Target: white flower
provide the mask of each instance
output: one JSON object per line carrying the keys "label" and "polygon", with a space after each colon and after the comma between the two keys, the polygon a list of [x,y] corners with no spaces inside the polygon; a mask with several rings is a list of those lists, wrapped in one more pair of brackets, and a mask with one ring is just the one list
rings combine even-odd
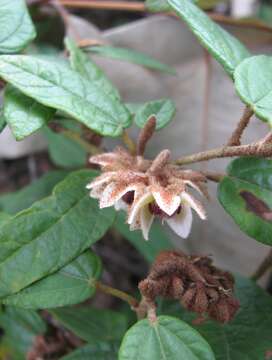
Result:
{"label": "white flower", "polygon": [[200,202],[193,197],[188,191],[189,187],[193,188],[203,195],[207,195],[205,184],[205,178],[201,173],[189,170],[183,170],[169,163],[170,152],[167,150],[162,151],[153,161],[147,160],[140,156],[132,156],[125,149],[119,148],[113,152],[97,155],[90,158],[90,162],[99,165],[102,170],[102,174],[93,180],[87,187],[90,191],[90,196],[99,200],[99,204],[100,208],[114,206],[116,210],[125,210],[128,215],[127,221],[130,226],[130,230],[142,229],[143,236],[147,241],[150,228],[155,217],[160,218],[163,223],[165,222],[181,237],[186,238],[190,233],[192,222],[192,209],[195,210],[202,220],[206,219],[206,213]]}
{"label": "white flower", "polygon": [[153,187],[155,186],[150,186],[143,191],[134,201],[130,209],[128,219],[128,224],[130,224],[132,230],[137,229],[141,229],[145,239],[148,240],[149,231],[155,217],[159,217],[162,221],[167,223],[177,235],[183,238],[188,237],[192,224],[192,209],[194,209],[202,220],[206,220],[206,213],[200,202],[195,199],[187,190],[184,190],[179,193],[170,188],[165,189],[161,186]]}

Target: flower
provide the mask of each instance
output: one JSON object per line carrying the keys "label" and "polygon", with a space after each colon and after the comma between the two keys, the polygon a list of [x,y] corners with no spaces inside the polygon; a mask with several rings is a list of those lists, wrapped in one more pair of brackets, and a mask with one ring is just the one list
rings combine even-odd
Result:
{"label": "flower", "polygon": [[150,228],[155,218],[161,219],[162,223],[166,222],[179,236],[185,238],[189,235],[192,224],[192,209],[195,210],[201,219],[206,219],[206,213],[201,203],[189,192],[189,188],[193,188],[203,195],[207,196],[207,191],[205,185],[206,179],[203,174],[190,170],[181,169],[177,166],[169,163],[170,153],[169,149],[161,151],[153,161],[145,159],[143,155],[146,143],[155,129],[155,123],[154,118],[151,118],[145,129],[140,134],[137,147],[137,154],[133,155],[119,146],[115,151],[92,156],[90,162],[101,167],[102,174],[93,180],[87,187],[90,191],[90,196],[99,200],[99,204],[100,208],[114,206],[116,210],[124,210],[128,213],[127,222],[130,226],[130,230],[142,229],[143,236],[147,241]]}
{"label": "flower", "polygon": [[142,230],[144,239],[148,240],[148,234],[155,217],[160,218],[162,222],[166,222],[175,233],[181,237],[184,238],[188,237],[192,224],[192,209],[194,209],[202,220],[206,220],[206,213],[200,202],[195,199],[187,190],[186,182],[182,183],[178,186],[172,186],[170,185],[165,188],[158,184],[149,186],[139,193],[132,205],[129,211],[128,222],[132,230],[139,228]]}

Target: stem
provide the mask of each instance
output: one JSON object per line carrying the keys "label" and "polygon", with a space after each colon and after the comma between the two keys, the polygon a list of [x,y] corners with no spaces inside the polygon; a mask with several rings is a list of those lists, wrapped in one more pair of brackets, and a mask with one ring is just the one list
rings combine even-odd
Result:
{"label": "stem", "polygon": [[139,12],[143,12],[147,11],[147,10],[144,3],[143,2],[133,1],[127,2],[129,1],[121,1],[101,0],[60,0],[61,4],[65,6],[73,8],[87,8],[91,9],[110,10],[128,11]]}
{"label": "stem", "polygon": [[268,254],[264,259],[257,269],[251,277],[251,279],[256,281],[262,277],[268,270],[272,268],[272,249],[271,249]]}
{"label": "stem", "polygon": [[226,176],[227,176],[226,174],[222,173],[213,172],[207,171],[201,171],[202,174],[205,175],[206,178],[211,181],[219,183],[217,182],[219,182]]}
{"label": "stem", "polygon": [[[67,7],[74,8],[82,8],[89,9],[108,10],[129,11],[138,12],[148,12],[148,10],[143,2],[137,1],[125,1],[103,0],[58,0],[61,4]],[[230,17],[214,13],[208,13],[207,15],[216,22],[241,27],[256,29],[262,31],[268,32],[272,33],[272,27],[265,24],[259,21],[249,19],[243,20],[238,19],[234,19]],[[169,16],[177,16],[170,12]]]}
{"label": "stem", "polygon": [[139,303],[137,299],[130,295],[122,291],[109,286],[102,283],[98,281],[95,282],[96,289],[97,289],[105,293],[118,298],[126,302],[134,309],[135,309],[138,307]]}
{"label": "stem", "polygon": [[249,107],[246,107],[240,120],[230,139],[227,144],[229,146],[236,146],[241,144],[241,137],[250,120],[254,113]]}
{"label": "stem", "polygon": [[83,140],[79,134],[74,132],[70,130],[65,130],[61,132],[63,135],[73,140],[79,144],[89,153],[93,155],[96,154],[100,153],[100,151],[95,145],[91,144],[84,140]]}
{"label": "stem", "polygon": [[178,165],[182,165],[194,163],[219,158],[229,157],[242,156],[251,156],[264,157],[268,157],[272,156],[272,144],[266,144],[259,148],[258,144],[248,144],[250,145],[230,146],[225,146],[218,148],[198,153],[182,157],[174,162]]}
{"label": "stem", "polygon": [[122,134],[122,139],[124,143],[127,147],[131,154],[134,155],[136,154],[136,145],[125,129]]}

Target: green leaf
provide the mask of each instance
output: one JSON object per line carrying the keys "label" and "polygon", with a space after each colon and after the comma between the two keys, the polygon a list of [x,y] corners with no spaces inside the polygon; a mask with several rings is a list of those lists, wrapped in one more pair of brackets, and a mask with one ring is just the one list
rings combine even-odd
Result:
{"label": "green leaf", "polygon": [[10,85],[6,87],[4,98],[4,115],[7,123],[16,139],[17,140],[22,140],[26,137],[32,134],[48,123],[52,118],[56,110],[44,106],[24,94],[15,88]]}
{"label": "green leaf", "polygon": [[[146,0],[145,3],[148,10],[148,11],[155,12],[167,12],[171,11],[171,8],[167,1],[168,0]],[[205,9],[210,9],[219,3],[221,3],[225,1],[223,0],[189,0],[199,6],[200,8]]]}
{"label": "green leaf", "polygon": [[272,240],[271,236],[272,230],[272,221],[265,217],[271,212],[272,215],[272,160],[252,158],[241,158],[233,161],[228,168],[228,175],[220,182],[218,190],[218,197],[220,202],[224,208],[234,220],[241,230],[258,241],[272,246]]}
{"label": "green leaf", "polygon": [[36,282],[18,293],[7,297],[2,300],[2,303],[6,305],[11,305],[28,309],[45,309],[71,305],[79,303],[93,296],[95,292],[95,286],[94,281],[101,276],[102,266],[100,260],[93,252],[87,251],[57,272]]}
{"label": "green leaf", "polygon": [[[263,360],[267,351],[271,349],[271,340],[272,318],[271,307],[272,309],[272,297],[250,280],[239,276],[236,279],[236,288],[235,292],[240,302],[240,310],[232,321],[227,324],[222,324],[212,321],[207,321],[203,324],[194,326],[209,343],[213,349],[216,359],[221,360],[239,360],[246,359]],[[183,320],[190,323],[195,316],[188,312],[185,312],[177,302],[171,305],[167,304],[162,308],[163,313],[169,314],[173,316],[177,316]]]}
{"label": "green leaf", "polygon": [[10,215],[3,212],[0,212],[0,226],[6,221],[10,219]]}
{"label": "green leaf", "polygon": [[267,121],[272,125],[272,57],[261,55],[259,56],[255,56],[245,60],[239,65],[235,71],[234,76],[236,90],[242,101],[246,103],[260,119]]}
{"label": "green leaf", "polygon": [[6,120],[4,116],[3,109],[4,108],[0,108],[0,133],[3,131],[6,126]]}
{"label": "green leaf", "polygon": [[26,359],[25,355],[30,349],[36,336],[45,333],[46,329],[46,325],[38,314],[34,311],[19,309],[12,307],[7,307],[4,312],[0,314],[0,326],[4,329],[5,333],[3,340],[5,344],[10,350],[12,355],[12,359]]}
{"label": "green leaf", "polygon": [[136,112],[135,121],[138,127],[143,128],[150,116],[155,115],[157,120],[156,126],[156,130],[162,129],[171,121],[174,116],[176,111],[175,104],[172,100],[168,99],[162,99],[158,100],[152,101],[146,103],[139,108]]}
{"label": "green leaf", "polygon": [[176,73],[174,69],[167,65],[163,64],[158,61],[147,55],[131,49],[127,48],[116,47],[108,46],[96,46],[86,47],[86,51],[89,51],[93,53],[114,59],[125,61],[137,64],[151,69],[156,70],[174,75]]}
{"label": "green leaf", "polygon": [[140,321],[129,329],[122,342],[119,352],[118,360],[168,360],[166,359],[177,360],[183,359],[190,360],[216,360],[209,345],[200,335],[197,331],[184,322],[173,317],[165,316],[160,316],[152,323],[146,319]]}
{"label": "green leaf", "polygon": [[50,195],[54,186],[68,175],[68,172],[64,171],[50,171],[34,182],[20,190],[19,191],[6,194],[0,196],[0,211],[3,211],[9,214],[15,214],[20,211],[32,205],[34,202],[39,200]]}
{"label": "green leaf", "polygon": [[98,309],[92,308],[89,306],[82,306],[75,308],[69,307],[50,311],[55,318],[63,325],[82,339],[91,343],[101,341],[105,341],[109,342],[121,339],[125,332],[127,327],[127,321],[124,315],[110,310]]}
{"label": "green leaf", "polygon": [[204,12],[191,2],[188,0],[168,0],[168,2],[179,16],[188,26],[201,43],[222,66],[229,75],[232,76],[235,69],[241,61],[250,55],[247,49],[235,38],[211,20]]}
{"label": "green leaf", "polygon": [[119,342],[96,342],[98,343],[89,344],[77,349],[69,354],[61,358],[61,360],[81,360],[85,359],[104,360],[112,360],[117,359],[118,356]]}
{"label": "green leaf", "polygon": [[114,100],[105,94],[103,90],[93,83],[89,81],[63,63],[53,61],[25,55],[13,55],[15,56],[2,55],[0,58],[0,76],[24,93],[42,104],[63,111],[84,124],[91,129],[105,136],[119,136],[122,132],[124,128],[130,126],[131,120],[128,110],[116,99]]}
{"label": "green leaf", "polygon": [[167,0],[146,0],[145,3],[145,5],[148,11],[155,12],[169,12],[171,9],[170,5],[168,4]]}
{"label": "green leaf", "polygon": [[149,241],[145,241],[142,236],[141,232],[137,231],[130,231],[128,226],[125,222],[125,217],[124,213],[120,212],[116,215],[116,220],[114,224],[117,230],[138,250],[144,257],[147,261],[152,263],[160,251],[166,250],[170,250],[174,248],[173,244],[171,243],[159,224],[155,223],[153,224],[149,235],[150,239]]}
{"label": "green leaf", "polygon": [[35,38],[36,32],[30,17],[24,0],[0,0],[0,21],[1,25],[0,44],[0,53],[14,53],[18,52],[24,48],[27,44]]}
{"label": "green leaf", "polygon": [[50,157],[53,163],[58,166],[66,168],[75,168],[82,167],[86,164],[87,160],[87,153],[85,149],[79,144],[74,141],[63,134],[59,133],[55,133],[51,130],[49,128],[45,128],[43,132],[47,140],[48,144],[48,149]]}
{"label": "green leaf", "polygon": [[113,85],[103,72],[83,51],[78,48],[76,44],[72,39],[66,38],[65,43],[66,47],[70,54],[70,58],[71,66],[74,70],[78,72],[84,77],[90,81],[94,83],[106,93],[106,94],[114,99],[120,99],[120,95],[117,89]]}
{"label": "green leaf", "polygon": [[111,209],[100,210],[95,200],[90,198],[88,192],[85,187],[89,180],[98,174],[94,171],[82,170],[73,173],[56,186],[51,196],[34,204],[31,208],[24,210],[3,224],[0,229],[0,276],[1,280],[0,287],[0,296],[4,297],[15,293],[36,281],[60,269],[80,254],[92,244],[100,239],[112,224],[115,212]]}

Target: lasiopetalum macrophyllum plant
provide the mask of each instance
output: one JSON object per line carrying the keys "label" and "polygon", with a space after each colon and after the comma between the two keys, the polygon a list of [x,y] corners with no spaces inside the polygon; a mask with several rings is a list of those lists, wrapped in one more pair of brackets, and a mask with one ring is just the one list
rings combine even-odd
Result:
{"label": "lasiopetalum macrophyllum plant", "polygon": [[[221,1],[159,0],[139,2],[55,0],[49,1],[0,0],[0,79],[1,96],[0,121],[1,140],[10,131],[16,140],[22,140],[37,132],[47,140],[48,148],[37,163],[33,154],[27,159],[0,163],[6,189],[26,181],[26,163],[32,177],[51,170],[25,188],[0,197],[0,327],[0,357],[6,359],[181,360],[254,360],[270,359],[272,350],[272,300],[270,294],[256,285],[256,281],[272,271],[272,250],[248,279],[235,273],[231,253],[224,251],[228,269],[223,269],[212,245],[208,254],[202,254],[203,233],[220,240],[220,231],[211,232],[209,226],[219,220],[207,215],[210,201],[215,202],[209,187],[211,182],[217,185],[218,200],[243,233],[263,244],[272,246],[272,57],[265,55],[254,55],[237,39],[214,22],[212,18],[240,26],[239,20],[203,12]],[[145,12],[163,12],[185,22],[204,48],[207,67],[212,56],[222,66],[245,108],[233,132],[221,147],[187,155],[173,156],[169,149],[173,149],[172,138],[167,139],[167,149],[162,148],[152,157],[152,142],[174,117],[176,110],[173,99],[156,99],[139,104],[125,103],[119,91],[93,59],[94,54],[137,64],[153,71],[175,76],[175,69],[145,54],[126,48],[112,46],[100,39],[84,37],[79,27],[82,20],[70,16],[74,8],[89,9],[114,9]],[[251,143],[242,144],[243,133],[254,115],[262,121],[267,134]],[[223,172],[206,171],[200,162],[235,158]],[[189,243],[198,236],[191,255],[180,250],[185,240]],[[258,27],[260,31],[272,32],[270,26],[250,21],[245,25]],[[55,39],[60,25],[69,37]],[[129,130],[132,126],[140,128],[136,141]],[[174,153],[189,153],[181,142]],[[118,145],[114,147],[105,139],[114,137]],[[46,34],[54,26],[54,39]],[[249,262],[246,251],[240,261]],[[195,212],[202,221],[193,222]],[[194,140],[196,134],[188,132],[187,136]],[[162,224],[170,227],[165,235]],[[241,241],[238,228],[236,242]],[[198,230],[190,233],[195,224]]]}

